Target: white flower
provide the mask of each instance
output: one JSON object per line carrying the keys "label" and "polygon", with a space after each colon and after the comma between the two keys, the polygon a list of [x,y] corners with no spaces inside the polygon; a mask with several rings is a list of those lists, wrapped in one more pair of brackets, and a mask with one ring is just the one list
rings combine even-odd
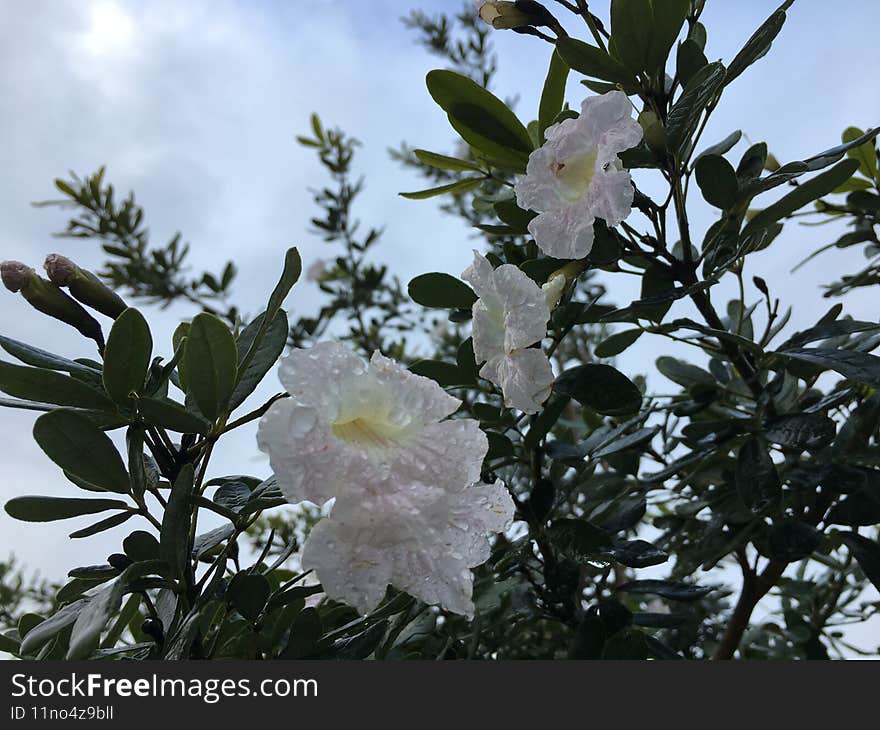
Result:
{"label": "white flower", "polygon": [[517,181],[515,191],[518,204],[522,209],[531,209],[540,213],[527,226],[543,253],[557,258],[578,259],[588,255],[593,245],[595,218],[601,218],[610,226],[618,225],[630,214],[634,193],[629,172],[621,168],[619,153],[636,146],[642,138],[642,129],[631,116],[632,108],[626,95],[619,91],[612,91],[600,96],[589,97],[583,101],[580,116],[576,119],[567,119],[546,129],[546,143],[531,153],[524,176]]}
{"label": "white flower", "polygon": [[280,363],[279,378],[291,397],[276,401],[261,420],[258,433],[259,448],[270,455],[270,462],[283,495],[291,502],[308,500],[320,505],[333,498],[359,500],[364,492],[381,493],[396,484],[426,483],[445,489],[458,489],[477,481],[488,445],[477,421],[470,419],[444,420],[461,406],[459,400],[449,395],[433,381],[414,374],[377,352],[368,364],[340,343],[323,342],[309,349],[293,349]]}
{"label": "white flower", "polygon": [[486,561],[491,553],[486,534],[505,530],[515,514],[512,499],[501,482],[491,485],[483,484],[456,490],[416,485],[369,494],[357,503],[340,501],[335,504],[330,517],[319,522],[310,533],[303,550],[302,567],[315,570],[327,595],[346,602],[364,614],[376,609],[390,584],[429,604],[438,604],[448,610],[473,617],[471,568]]}
{"label": "white flower", "polygon": [[473,264],[462,274],[462,278],[470,282],[479,298],[473,305],[473,343],[477,363],[485,362],[479,374],[502,388],[506,405],[531,413],[537,412],[549,395],[554,378],[549,360],[542,350],[529,347],[545,338],[550,312],[545,292],[520,269],[510,264],[503,265],[494,270],[487,259],[475,251]]}
{"label": "white flower", "polygon": [[327,273],[327,267],[326,262],[322,259],[315,259],[306,271],[306,280],[312,282],[319,282]]}

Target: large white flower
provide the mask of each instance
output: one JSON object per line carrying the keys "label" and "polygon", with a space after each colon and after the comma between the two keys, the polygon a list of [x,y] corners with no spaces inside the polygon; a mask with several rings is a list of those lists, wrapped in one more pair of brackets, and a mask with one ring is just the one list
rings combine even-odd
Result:
{"label": "large white flower", "polygon": [[[549,360],[541,349],[530,347],[545,338],[550,312],[546,293],[519,268],[509,264],[494,269],[486,258],[475,251],[473,264],[463,272],[462,278],[470,282],[479,298],[473,305],[473,344],[477,363],[485,362],[480,371],[480,375],[501,387],[506,404],[528,413],[536,413],[550,393],[554,377]],[[555,297],[555,284],[548,296]]]}
{"label": "large white flower", "polygon": [[293,349],[280,363],[279,377],[291,397],[276,401],[261,420],[258,433],[259,448],[270,455],[270,462],[283,495],[291,502],[308,500],[320,505],[333,498],[352,499],[356,502],[366,492],[379,494],[396,484],[424,483],[447,489],[458,489],[477,481],[488,445],[477,421],[470,419],[444,420],[460,407],[460,401],[446,393],[436,382],[411,373],[397,363],[376,353],[368,364],[340,343],[322,342],[309,349]]}
{"label": "large white flower", "polygon": [[527,226],[538,246],[549,256],[568,259],[584,258],[593,246],[595,218],[601,218],[610,226],[618,225],[630,214],[634,193],[629,172],[622,169],[618,154],[639,144],[643,130],[631,116],[632,108],[626,95],[619,91],[612,91],[600,96],[587,97],[582,104],[580,116],[576,119],[567,119],[546,129],[545,144],[530,154],[525,176],[516,181],[515,192],[519,207],[540,212]]}
{"label": "large white flower", "polygon": [[429,604],[437,604],[451,611],[473,617],[474,607],[471,596],[473,579],[471,568],[487,561],[490,551],[487,533],[501,532],[510,524],[514,511],[512,499],[501,482],[491,485],[483,484],[456,490],[418,484],[370,494],[357,503],[339,501],[334,505],[331,515],[313,528],[304,546],[302,561],[304,568],[315,570],[327,595],[344,601],[366,614],[377,607],[390,584]]}

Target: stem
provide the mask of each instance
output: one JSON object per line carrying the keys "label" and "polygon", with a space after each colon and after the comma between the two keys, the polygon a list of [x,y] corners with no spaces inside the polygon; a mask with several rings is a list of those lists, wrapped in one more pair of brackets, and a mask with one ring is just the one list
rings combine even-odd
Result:
{"label": "stem", "polygon": [[743,586],[735,608],[712,659],[732,659],[748,626],[753,611],[758,602],[764,597],[780,578],[788,563],[777,561],[770,561],[761,574],[757,575],[744,563],[743,567]]}

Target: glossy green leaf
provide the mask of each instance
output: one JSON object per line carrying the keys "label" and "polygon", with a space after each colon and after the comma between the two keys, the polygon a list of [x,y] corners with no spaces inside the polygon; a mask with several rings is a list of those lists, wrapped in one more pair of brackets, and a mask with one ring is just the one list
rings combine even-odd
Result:
{"label": "glossy green leaf", "polygon": [[744,229],[743,234],[755,231],[761,228],[765,228],[797,211],[816,200],[833,192],[838,186],[851,177],[859,165],[858,160],[848,159],[839,163],[830,169],[801,184],[772,205],[753,216]]}
{"label": "glossy green leaf", "polygon": [[160,531],[160,557],[171,567],[171,576],[179,579],[184,577],[189,569],[189,560],[188,549],[192,507],[190,502],[194,485],[194,470],[192,464],[186,464],[181,469],[171,488]]}
{"label": "glossy green leaf", "polygon": [[836,433],[836,426],[834,421],[824,414],[818,413],[795,413],[783,415],[766,424],[763,432],[769,442],[790,448],[814,451],[830,444],[833,440]]}
{"label": "glossy green leaf", "polygon": [[557,40],[556,49],[566,64],[573,70],[584,75],[615,83],[621,84],[625,90],[632,92],[636,90],[638,86],[636,76],[618,61],[614,59],[605,51],[597,47],[571,37],[564,37]]}
{"label": "glossy green leaf", "polygon": [[806,558],[819,548],[822,542],[822,535],[815,527],[793,519],[786,519],[776,523],[770,528],[767,538],[768,557],[774,560],[786,562],[795,562]]}
{"label": "glossy green leaf", "polygon": [[228,327],[218,318],[206,313],[201,313],[194,318],[191,324],[185,347],[184,361],[187,375],[187,392],[193,397],[199,409],[209,420],[214,421],[225,413],[235,387],[238,357],[234,338]]}
{"label": "glossy green leaf", "polygon": [[451,309],[456,308],[470,309],[473,304],[477,299],[476,295],[468,285],[455,277],[444,273],[427,273],[416,277],[409,282],[408,292],[413,301],[426,307]]}
{"label": "glossy green leaf", "polygon": [[[773,13],[758,29],[749,39],[744,46],[731,62],[728,69],[725,85],[730,83],[745,71],[748,67],[761,58],[768,52],[773,41],[782,29],[786,19],[785,9],[783,8]],[[792,1],[786,2],[785,6],[790,5]]]}
{"label": "glossy green leaf", "polygon": [[607,338],[595,347],[594,353],[596,357],[603,358],[613,357],[624,351],[634,343],[643,334],[643,330],[639,329],[630,329],[621,331],[613,334]]}
{"label": "glossy green leaf", "polygon": [[125,511],[113,515],[69,534],[70,539],[77,539],[89,537],[118,526],[135,516],[136,513],[132,511]]}
{"label": "glossy green leaf", "polygon": [[545,130],[551,125],[562,110],[564,105],[566,84],[569,72],[569,66],[562,58],[557,48],[552,54],[539,105],[538,119],[539,129],[539,141],[543,143]]}
{"label": "glossy green leaf", "polygon": [[736,463],[735,476],[737,489],[741,498],[747,507],[757,514],[765,513],[778,505],[782,496],[782,486],[775,465],[765,445],[759,437],[749,437],[739,450]]}
{"label": "glossy green leaf", "polygon": [[736,172],[730,163],[722,157],[717,155],[707,155],[700,158],[695,166],[696,179],[705,200],[712,205],[723,210],[730,210],[737,203],[738,183]]}
{"label": "glossy green leaf", "polygon": [[685,86],[695,77],[700,70],[709,63],[703,51],[695,41],[691,39],[687,39],[678,46],[676,65],[676,70],[678,78],[682,85]]}
{"label": "glossy green leaf", "polygon": [[[867,142],[849,150],[846,154],[852,158],[858,160],[860,172],[870,180],[875,180],[877,176],[878,167],[876,151],[872,142]],[[854,127],[849,127],[842,133],[842,143],[850,143],[863,137],[864,133],[861,129]]]}
{"label": "glossy green leaf", "polygon": [[477,163],[440,154],[421,149],[417,149],[412,152],[418,160],[424,164],[441,170],[466,172],[470,171],[477,172],[482,172],[481,168]]}
{"label": "glossy green leaf", "polygon": [[135,530],[126,537],[123,541],[123,549],[126,555],[134,562],[139,562],[153,560],[158,560],[160,555],[160,548],[159,543],[155,536],[143,530]]}
{"label": "glossy green leaf", "polygon": [[75,622],[78,615],[88,603],[90,599],[85,598],[63,607],[31,630],[24,638],[21,644],[20,651],[21,655],[32,655],[63,630]]}
{"label": "glossy green leaf", "polygon": [[0,336],[0,346],[9,354],[28,365],[39,368],[64,371],[72,374],[77,373],[92,378],[100,379],[100,371],[84,364],[61,357],[40,349],[4,336]]}
{"label": "glossy green leaf", "polygon": [[565,371],[556,380],[553,387],[554,391],[568,396],[599,413],[612,416],[626,415],[636,412],[641,405],[642,395],[638,388],[624,375],[609,365],[592,363],[574,367]]}
{"label": "glossy green leaf", "polygon": [[51,403],[56,405],[101,410],[114,410],[115,406],[103,392],[80,380],[51,370],[17,365],[0,362],[0,391],[17,398],[40,403]]}
{"label": "glossy green leaf", "polygon": [[211,424],[204,419],[188,411],[182,405],[170,400],[144,397],[138,399],[137,404],[138,411],[142,418],[149,424],[180,433],[188,433],[207,434]]}
{"label": "glossy green leaf", "polygon": [[667,58],[681,31],[691,7],[691,0],[652,0],[651,4],[652,8],[651,35],[647,60],[648,64],[646,70],[652,73],[656,73],[665,69]]}
{"label": "glossy green leaf", "polygon": [[592,559],[596,559],[598,554],[610,547],[611,543],[607,533],[587,520],[567,518],[554,521],[547,530],[547,538],[559,552],[569,559],[579,563],[585,562]]}
{"label": "glossy green leaf", "polygon": [[127,405],[131,394],[142,392],[150,362],[153,343],[148,324],[141,313],[136,309],[128,308],[116,319],[108,337],[104,357],[103,382],[108,394],[119,404]]}
{"label": "glossy green leaf", "polygon": [[880,591],[880,544],[856,533],[848,533],[841,536],[843,543],[847,546],[867,577],[876,588]]}
{"label": "glossy green leaf", "polygon": [[243,617],[251,621],[256,620],[264,608],[271,592],[271,587],[267,578],[259,573],[250,573],[240,572],[232,579],[227,590],[227,598]]}
{"label": "glossy green leaf", "polygon": [[647,70],[650,64],[652,38],[654,19],[651,0],[611,0],[611,23],[612,49],[631,72],[638,73]]}
{"label": "glossy green leaf", "polygon": [[848,379],[857,382],[864,383],[880,389],[880,357],[858,351],[817,348],[789,348],[784,350],[780,350],[777,354],[817,365],[825,369],[834,370]]}
{"label": "glossy green leaf", "polygon": [[84,515],[92,514],[113,509],[128,510],[129,505],[119,500],[103,499],[69,498],[41,496],[22,496],[13,498],[6,503],[5,508],[6,512],[15,519],[28,522],[47,522],[68,519]]}
{"label": "glossy green leaf", "polygon": [[426,199],[446,194],[463,194],[479,187],[487,178],[481,175],[461,179],[454,182],[431,188],[419,191],[398,193],[400,196],[408,199],[417,200]]}
{"label": "glossy green leaf", "polygon": [[714,588],[699,586],[693,584],[662,580],[646,579],[633,581],[620,586],[617,590],[635,595],[657,595],[670,600],[681,601],[692,601],[697,600],[709,594]]}
{"label": "glossy green leaf", "polygon": [[528,131],[502,101],[467,76],[449,70],[432,70],[426,77],[427,88],[435,102],[446,112],[453,127],[467,143],[489,156],[501,159],[522,170],[533,147]]}
{"label": "glossy green leaf", "polygon": [[[289,332],[288,319],[285,311],[280,309],[253,354],[245,369],[238,372],[238,381],[230,401],[230,409],[233,410],[243,403],[277,362],[284,350]],[[261,314],[257,318],[241,331],[237,339],[237,346],[240,362],[244,362],[244,358],[252,346],[255,336],[262,328],[262,322],[265,315]]]}
{"label": "glossy green leaf", "polygon": [[92,596],[76,617],[71,634],[66,659],[71,660],[86,659],[98,647],[101,634],[112,616],[120,609],[124,586],[121,581],[116,580]]}
{"label": "glossy green leaf", "polygon": [[411,365],[409,369],[414,374],[429,378],[435,381],[442,387],[453,387],[474,384],[469,374],[464,372],[457,364],[434,360],[419,360]]}
{"label": "glossy green leaf", "polygon": [[722,87],[726,72],[724,66],[719,61],[707,65],[695,74],[669,112],[666,127],[668,149],[678,158],[683,158],[689,146],[691,138],[697,127],[704,112]]}
{"label": "glossy green leaf", "polygon": [[130,480],[122,459],[109,437],[98,428],[88,417],[76,412],[65,410],[56,410],[39,417],[34,424],[33,433],[35,440],[51,460],[65,471],[100,489],[124,494],[130,491]]}

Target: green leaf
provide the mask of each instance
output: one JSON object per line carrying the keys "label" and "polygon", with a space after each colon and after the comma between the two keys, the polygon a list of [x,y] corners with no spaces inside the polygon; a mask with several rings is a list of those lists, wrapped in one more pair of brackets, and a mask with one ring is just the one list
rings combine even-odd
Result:
{"label": "green leaf", "polygon": [[652,0],[651,42],[649,47],[647,72],[656,73],[664,70],[669,53],[678,37],[690,10],[692,0]]}
{"label": "green leaf", "polygon": [[256,620],[264,608],[271,592],[271,587],[267,578],[259,573],[248,573],[240,572],[232,579],[227,590],[227,598],[243,617],[251,621]]}
{"label": "green leaf", "polygon": [[631,72],[622,64],[613,58],[606,52],[596,47],[571,37],[564,37],[556,40],[556,49],[564,62],[573,70],[584,75],[619,84],[631,93],[638,89],[638,82],[635,74]]}
{"label": "green leaf", "polygon": [[435,381],[442,387],[451,387],[469,385],[473,384],[473,380],[456,364],[435,360],[419,360],[411,365],[409,369],[414,374],[429,378]]}
{"label": "green leaf", "polygon": [[708,60],[699,45],[692,39],[687,39],[679,45],[677,52],[676,68],[678,78],[684,87],[696,76],[698,72],[708,64]]}
{"label": "green leaf", "polygon": [[409,282],[408,292],[413,301],[426,307],[450,309],[464,308],[469,310],[478,297],[467,284],[448,274],[442,273],[428,273],[416,277]]}
{"label": "green leaf", "polygon": [[851,177],[860,164],[858,160],[848,159],[839,163],[830,169],[801,184],[772,205],[753,216],[743,230],[744,235],[762,228],[766,228],[778,221],[790,215],[810,203],[833,192],[836,188]]}
{"label": "green leaf", "polygon": [[867,577],[876,588],[880,591],[880,544],[856,533],[848,533],[841,535],[842,542],[847,546]]}
{"label": "green leaf", "polygon": [[738,182],[735,170],[727,160],[717,155],[707,155],[700,158],[695,166],[696,179],[705,200],[712,205],[723,210],[729,210],[737,203]]}
{"label": "green leaf", "polygon": [[248,351],[244,356],[239,358],[238,365],[238,372],[246,372],[260,345],[264,336],[271,326],[275,324],[275,319],[290,291],[300,277],[302,270],[302,260],[296,247],[291,247],[286,251],[284,265],[281,276],[269,298],[260,327],[254,336]]}
{"label": "green leaf", "polygon": [[466,76],[447,70],[433,70],[427,74],[426,83],[430,94],[436,103],[446,112],[453,127],[467,143],[491,157],[507,162],[523,171],[529,154],[533,147],[528,131],[504,103],[484,88]]}
{"label": "green leaf", "polygon": [[66,628],[75,622],[81,610],[86,606],[90,599],[85,598],[63,607],[31,630],[24,638],[21,644],[20,651],[21,655],[32,655],[49,641]]}
{"label": "green leaf", "polygon": [[129,534],[123,541],[123,549],[126,555],[134,562],[139,562],[153,560],[158,560],[160,555],[160,546],[156,537],[146,531],[136,530]]}
{"label": "green leaf", "polygon": [[651,543],[640,539],[628,541],[621,541],[616,543],[609,549],[605,553],[619,563],[625,566],[635,568],[643,568],[665,563],[669,558],[668,554]]}
{"label": "green leaf", "polygon": [[187,375],[187,390],[192,396],[201,412],[212,422],[217,420],[226,410],[235,387],[238,357],[234,338],[228,327],[219,319],[211,314],[201,313],[194,318],[191,324],[185,347],[184,361]]}
{"label": "green leaf", "polygon": [[68,536],[72,539],[76,539],[88,537],[113,528],[122,524],[137,514],[132,511],[126,511],[118,513],[79,530],[75,531]]}
{"label": "green leaf", "polygon": [[65,371],[72,374],[76,373],[92,378],[100,378],[100,371],[83,364],[56,355],[4,336],[0,336],[0,346],[9,354],[28,365],[44,369]]}
{"label": "green leaf", "polygon": [[46,522],[66,519],[113,509],[128,510],[129,506],[120,500],[52,497],[44,496],[23,496],[13,498],[6,503],[5,508],[6,512],[15,519],[28,522]]}
{"label": "green leaf", "polygon": [[41,403],[51,403],[56,405],[101,410],[115,410],[113,403],[103,392],[78,379],[51,370],[15,365],[0,361],[0,390],[14,397]]}
{"label": "green leaf", "polygon": [[539,127],[539,140],[543,143],[545,130],[552,124],[563,108],[567,78],[569,73],[569,67],[560,54],[559,50],[555,49],[552,54],[539,105],[538,119]]}
{"label": "green leaf", "polygon": [[764,434],[770,442],[794,449],[816,451],[830,444],[834,439],[836,432],[836,423],[825,414],[817,413],[796,413],[780,416],[769,423],[765,426]]}
{"label": "green leaf", "polygon": [[[230,402],[230,410],[233,410],[243,403],[249,395],[253,392],[282,354],[287,341],[289,327],[286,312],[280,308],[258,347],[254,351],[253,356],[244,370],[239,367],[238,380]],[[256,335],[262,328],[262,322],[265,315],[261,314],[240,332],[237,341],[237,346],[240,362],[244,362],[244,358],[250,349]]]}
{"label": "green leaf", "polygon": [[[871,181],[877,179],[877,158],[874,146],[872,142],[867,142],[847,151],[847,155],[852,158],[858,160],[860,172]],[[858,128],[854,127],[849,127],[842,133],[842,143],[850,143],[864,136],[864,132]]]}
{"label": "green leaf", "polygon": [[776,507],[782,499],[782,486],[776,468],[766,447],[760,438],[752,436],[748,438],[738,452],[735,475],[737,489],[745,505],[756,514],[764,513]]}
{"label": "green leaf", "polygon": [[641,405],[642,399],[641,393],[634,383],[616,369],[608,365],[590,363],[567,370],[558,377],[553,386],[554,391],[568,396],[603,415],[616,416],[635,413]]}
{"label": "green leaf", "polygon": [[38,444],[54,463],[67,472],[102,490],[124,494],[130,492],[130,480],[122,459],[109,437],[84,415],[69,410],[56,410],[38,417],[33,428],[33,435]]}
{"label": "green leaf", "polygon": [[476,163],[471,161],[455,158],[421,149],[416,149],[413,152],[417,159],[424,164],[442,170],[468,172],[466,171],[483,172],[480,166]]}
{"label": "green leaf", "polygon": [[668,148],[677,158],[682,159],[686,154],[692,136],[696,129],[702,115],[722,87],[726,72],[724,66],[718,61],[704,66],[689,82],[669,113],[666,127]]}
{"label": "green leaf", "polygon": [[654,17],[651,0],[612,0],[610,13],[611,17],[611,44],[613,51],[631,72],[639,73],[648,69],[650,60]]}
{"label": "green leaf", "polygon": [[192,508],[190,502],[194,485],[194,469],[192,464],[185,464],[181,469],[171,488],[160,531],[160,557],[171,567],[171,576],[178,579],[183,578],[189,569],[189,538]]}
{"label": "green leaf", "polygon": [[639,329],[630,329],[613,334],[595,347],[594,353],[596,357],[605,358],[612,357],[617,355],[624,351],[636,341],[643,334],[643,330]]}
{"label": "green leaf", "polygon": [[670,600],[681,601],[693,601],[704,597],[714,589],[710,587],[704,587],[686,583],[649,579],[632,581],[621,586],[617,590],[636,595],[657,595]]}
{"label": "green leaf", "polygon": [[725,138],[720,142],[708,147],[699,154],[694,160],[695,165],[702,157],[710,155],[724,155],[729,151],[739,142],[742,137],[742,130],[736,130]]}
{"label": "green leaf", "polygon": [[408,199],[417,200],[427,199],[449,193],[454,194],[462,194],[478,187],[487,179],[484,175],[464,178],[448,184],[419,191],[398,193],[400,196]]}
{"label": "green leaf", "polygon": [[582,563],[592,559],[596,559],[597,555],[609,547],[611,543],[609,536],[605,531],[585,519],[571,519],[567,518],[553,521],[546,533],[548,539],[565,557],[578,563]]}
{"label": "green leaf", "polygon": [[834,370],[846,378],[855,382],[864,383],[880,389],[880,357],[857,351],[814,348],[790,348],[776,352],[780,356],[788,357],[818,365],[825,369]]}
{"label": "green leaf", "polygon": [[783,8],[773,13],[758,29],[750,38],[739,53],[734,58],[729,65],[725,85],[730,83],[745,71],[748,67],[761,58],[768,52],[774,39],[780,32],[786,19],[786,14]]}
{"label": "green leaf", "polygon": [[101,634],[110,619],[120,609],[124,586],[121,580],[117,580],[90,597],[88,602],[79,613],[74,623],[65,659],[70,660],[85,659],[98,647]]}
{"label": "green leaf", "polygon": [[662,356],[656,360],[656,366],[659,372],[673,382],[686,388],[701,384],[715,384],[715,379],[711,373],[699,367],[686,362],[669,356]]}
{"label": "green leaf", "polygon": [[[185,340],[189,333],[190,326],[190,322],[182,322],[175,330],[172,336],[172,343],[176,353],[185,352]],[[181,389],[186,390],[185,365],[182,353],[177,362],[177,371],[179,382]]]}
{"label": "green leaf", "polygon": [[768,558],[785,562],[794,562],[804,559],[813,553],[822,543],[822,535],[815,527],[793,519],[785,519],[774,524],[770,529],[767,539]]}
{"label": "green leaf", "polygon": [[153,343],[148,324],[141,313],[136,309],[128,308],[115,320],[107,340],[104,356],[103,383],[108,394],[119,404],[127,406],[131,393],[140,393],[143,388],[150,363]]}
{"label": "green leaf", "polygon": [[208,421],[188,411],[181,405],[172,400],[142,397],[137,400],[137,406],[140,416],[149,424],[180,433],[195,433],[203,435],[207,434],[211,425]]}

